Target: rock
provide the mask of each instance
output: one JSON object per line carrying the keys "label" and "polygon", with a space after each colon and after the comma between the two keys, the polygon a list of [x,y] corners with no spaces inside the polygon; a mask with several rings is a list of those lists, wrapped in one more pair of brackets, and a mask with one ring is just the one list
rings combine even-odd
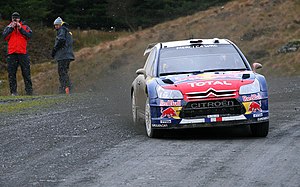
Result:
{"label": "rock", "polygon": [[281,47],[276,51],[279,53],[283,53],[296,52],[300,47],[300,40],[294,40],[296,41],[291,41],[289,42],[285,45]]}

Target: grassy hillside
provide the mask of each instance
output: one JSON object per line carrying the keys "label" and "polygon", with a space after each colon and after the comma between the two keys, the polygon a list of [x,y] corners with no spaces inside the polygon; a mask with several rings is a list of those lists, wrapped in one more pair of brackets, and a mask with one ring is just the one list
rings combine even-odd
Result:
{"label": "grassy hillside", "polygon": [[[47,91],[37,92],[40,93],[56,93],[56,85],[54,91],[54,85],[58,83],[52,81],[56,81],[57,73],[49,74],[53,69],[56,69],[56,64],[53,64],[53,60],[51,56],[51,53],[56,35],[56,31],[52,28],[48,28],[46,27],[42,28],[36,25],[32,25],[31,27],[33,31],[33,37],[29,40],[28,45],[28,49],[32,66],[31,70],[33,81],[34,87],[40,87],[40,84],[44,84],[34,77],[39,76],[47,75],[47,86],[53,85],[53,91],[51,87],[47,88]],[[74,51],[87,47],[91,47],[96,46],[107,41],[111,41],[123,36],[127,36],[130,34],[127,32],[108,32],[93,30],[75,30],[71,29],[73,35],[74,43]],[[1,41],[0,54],[0,95],[5,95],[9,94],[7,79],[6,62],[5,60],[7,52],[7,45],[5,41]],[[22,82],[22,78],[20,70],[17,75],[18,79],[19,94],[24,94],[24,85]],[[0,21],[0,28],[4,29],[9,22],[7,21]]]}
{"label": "grassy hillside", "polygon": [[[71,66],[71,73],[77,91],[81,91],[89,89],[97,85],[97,80],[105,72],[123,65],[128,65],[128,69],[129,73],[133,73],[131,67],[142,67],[144,61],[143,52],[148,43],[163,41],[187,39],[192,37],[197,38],[227,38],[235,42],[246,55],[251,63],[258,61],[265,66],[260,72],[268,76],[287,76],[300,75],[300,49],[295,52],[287,53],[277,53],[278,49],[289,42],[295,40],[300,39],[300,0],[237,0],[229,3],[221,7],[215,7],[205,11],[199,12],[193,15],[181,18],[161,24],[156,26],[110,42],[106,42],[91,48],[84,48],[76,53],[76,60]],[[46,64],[42,66],[37,65],[33,67],[35,69],[46,70],[32,76],[37,93],[56,93],[58,84],[57,80],[56,65],[52,64]]]}

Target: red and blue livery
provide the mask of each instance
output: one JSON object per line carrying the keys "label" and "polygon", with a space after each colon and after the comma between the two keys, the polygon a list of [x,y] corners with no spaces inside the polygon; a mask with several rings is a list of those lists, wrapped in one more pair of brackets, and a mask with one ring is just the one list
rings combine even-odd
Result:
{"label": "red and blue livery", "polygon": [[149,45],[145,52],[148,56],[144,68],[136,70],[138,75],[132,84],[131,92],[133,120],[135,124],[145,124],[146,134],[150,137],[157,137],[161,134],[163,129],[171,129],[228,126],[241,125],[249,125],[253,136],[260,137],[264,137],[268,135],[269,125],[268,92],[265,77],[254,71],[262,67],[260,63],[255,63],[251,66],[239,48],[232,41],[225,39],[194,39],[190,40],[177,41],[153,44]]}

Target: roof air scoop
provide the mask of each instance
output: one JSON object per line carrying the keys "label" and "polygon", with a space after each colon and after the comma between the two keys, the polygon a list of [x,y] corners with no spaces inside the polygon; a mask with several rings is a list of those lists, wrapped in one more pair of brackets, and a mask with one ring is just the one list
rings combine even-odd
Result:
{"label": "roof air scoop", "polygon": [[220,43],[219,39],[218,38],[214,38],[214,43]]}
{"label": "roof air scoop", "polygon": [[190,43],[193,44],[198,44],[203,42],[203,40],[190,40]]}

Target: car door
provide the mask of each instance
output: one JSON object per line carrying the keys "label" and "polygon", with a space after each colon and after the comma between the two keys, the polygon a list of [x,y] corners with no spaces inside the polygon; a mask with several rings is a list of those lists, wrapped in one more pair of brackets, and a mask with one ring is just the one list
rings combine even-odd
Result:
{"label": "car door", "polygon": [[137,101],[136,99],[137,108],[138,112],[142,114],[143,115],[145,111],[145,105],[147,97],[146,89],[147,85],[147,81],[153,77],[154,71],[155,60],[156,60],[157,49],[154,47],[151,51],[146,61],[145,65],[143,69],[144,70],[144,74],[139,75],[137,78],[137,88],[136,93]]}

